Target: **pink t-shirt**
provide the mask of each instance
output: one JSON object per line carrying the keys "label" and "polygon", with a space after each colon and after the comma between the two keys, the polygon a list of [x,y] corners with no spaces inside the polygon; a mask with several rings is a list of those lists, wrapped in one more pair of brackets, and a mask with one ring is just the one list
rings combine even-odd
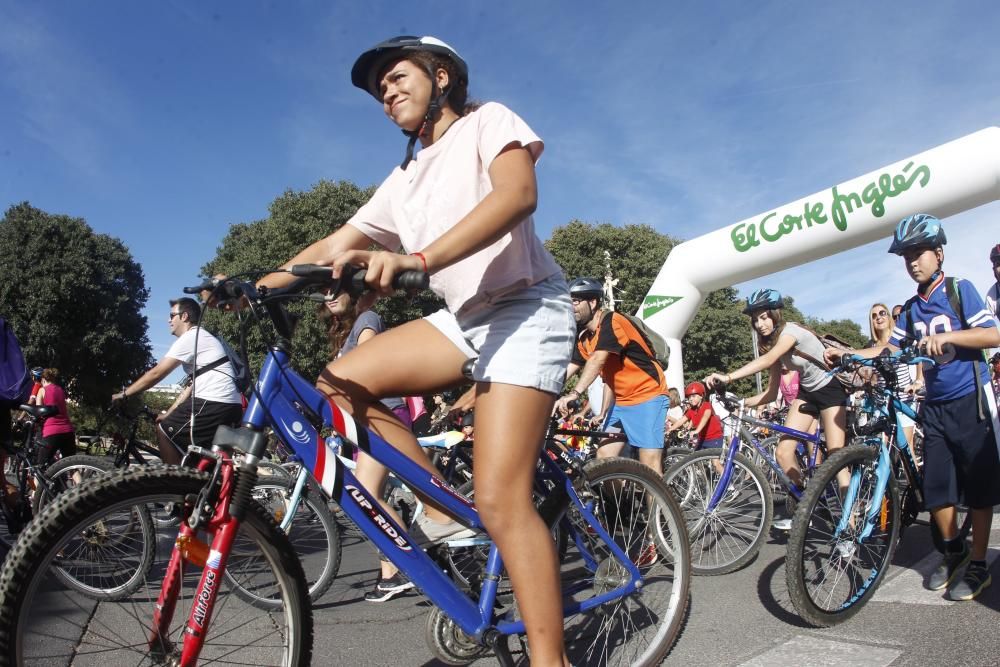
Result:
{"label": "pink t-shirt", "polygon": [[42,436],[45,437],[66,433],[74,433],[74,428],[68,417],[65,394],[64,390],[59,385],[53,384],[48,384],[44,389],[43,405],[48,406],[56,406],[58,409],[58,414],[45,419],[42,428]]}
{"label": "pink t-shirt", "polygon": [[780,392],[785,402],[785,405],[789,405],[794,401],[798,394],[799,390],[799,375],[797,371],[794,371],[787,375],[788,377],[787,383],[785,374],[780,375],[779,388]]}
{"label": "pink t-shirt", "polygon": [[[448,231],[492,191],[488,170],[493,160],[511,143],[526,147],[536,163],[543,150],[543,143],[522,119],[501,104],[491,102],[455,121],[440,140],[421,150],[404,170],[396,167],[371,198],[348,222],[376,242],[391,250],[402,248],[405,252],[418,252]],[[532,217],[528,216],[512,230],[490,246],[433,274],[429,286],[445,300],[449,310],[455,314],[463,307],[536,283],[562,271],[536,236]]]}

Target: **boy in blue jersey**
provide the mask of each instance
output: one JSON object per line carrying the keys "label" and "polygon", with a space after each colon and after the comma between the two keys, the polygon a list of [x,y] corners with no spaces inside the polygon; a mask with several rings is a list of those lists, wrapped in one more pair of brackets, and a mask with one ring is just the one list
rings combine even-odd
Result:
{"label": "boy in blue jersey", "polygon": [[[994,505],[1000,504],[1000,424],[997,420],[997,404],[989,383],[989,371],[981,351],[1000,344],[1000,335],[994,315],[987,310],[979,294],[967,280],[945,279],[942,269],[946,239],[940,220],[924,213],[904,218],[896,228],[889,252],[903,256],[908,274],[918,285],[917,294],[905,304],[891,335],[888,348],[897,349],[905,339],[914,339],[926,356],[942,356],[948,343],[956,349],[954,359],[924,371],[927,398],[921,415],[924,429],[924,501],[945,541],[943,559],[926,584],[936,591],[948,587],[948,597],[953,600],[971,600],[992,583],[985,561]],[[972,551],[958,534],[955,504],[966,503],[972,516]],[[884,347],[851,352],[870,359],[880,353]],[[844,351],[827,349],[827,361],[837,362]],[[952,287],[958,294],[947,294]],[[960,305],[957,313],[952,303]]]}

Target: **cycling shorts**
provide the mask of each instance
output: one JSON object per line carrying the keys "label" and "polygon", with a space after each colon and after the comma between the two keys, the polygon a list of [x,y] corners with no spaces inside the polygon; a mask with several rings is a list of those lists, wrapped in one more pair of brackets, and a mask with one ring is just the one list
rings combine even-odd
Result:
{"label": "cycling shorts", "polygon": [[845,390],[838,380],[832,379],[828,384],[818,389],[812,391],[808,391],[800,388],[797,398],[809,405],[811,405],[819,411],[832,407],[841,406],[846,406],[847,400],[847,394]]}
{"label": "cycling shorts", "polygon": [[210,448],[216,431],[219,425],[237,426],[243,414],[242,404],[222,403],[195,398],[183,401],[166,417],[160,421],[160,426],[174,444],[182,451],[186,451],[190,443],[205,448]]}
{"label": "cycling shorts", "polygon": [[722,438],[715,438],[715,439],[703,441],[698,449],[722,448],[724,439]]}
{"label": "cycling shorts", "polygon": [[1000,504],[1000,458],[998,454],[995,425],[996,419],[995,403],[986,414],[986,419],[981,421],[978,416],[977,391],[949,401],[925,404],[921,414],[924,432],[924,474],[923,483],[926,508],[931,509],[962,503],[971,508],[985,508]]}
{"label": "cycling shorts", "polygon": [[567,286],[561,275],[554,275],[534,285],[479,302],[468,309],[463,309],[457,317],[445,309],[423,318],[444,335],[469,358],[478,357],[472,372],[475,382],[495,382],[539,389],[554,394],[561,392],[575,339],[576,327]]}
{"label": "cycling shorts", "polygon": [[669,400],[664,394],[638,404],[625,406],[616,404],[612,409],[606,421],[604,430],[620,427],[624,432],[629,444],[637,448],[660,449],[664,448],[664,435],[666,416],[669,406]]}

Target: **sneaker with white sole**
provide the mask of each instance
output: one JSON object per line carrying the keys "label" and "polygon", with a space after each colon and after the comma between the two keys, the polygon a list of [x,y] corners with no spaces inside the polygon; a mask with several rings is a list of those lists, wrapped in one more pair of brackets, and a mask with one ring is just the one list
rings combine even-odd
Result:
{"label": "sneaker with white sole", "polygon": [[476,532],[455,521],[442,524],[432,520],[425,514],[421,514],[416,520],[410,531],[410,535],[419,547],[423,548],[452,539],[464,539],[474,536]]}
{"label": "sneaker with white sole", "polygon": [[776,530],[784,531],[786,532],[791,530],[792,525],[792,521],[789,517],[784,519],[777,519],[772,522],[772,527]]}
{"label": "sneaker with white sole", "polygon": [[391,578],[384,579],[380,576],[372,590],[365,594],[364,599],[369,602],[383,602],[402,594],[406,591],[414,588],[414,583],[405,578],[402,572],[397,571]]}
{"label": "sneaker with white sole", "polygon": [[983,590],[991,585],[991,575],[988,568],[984,565],[970,562],[961,578],[954,581],[948,590],[947,596],[950,600],[959,601],[966,601],[971,600],[978,596]]}
{"label": "sneaker with white sole", "polygon": [[960,572],[963,567],[970,561],[971,553],[967,544],[963,544],[963,551],[956,553],[948,553],[944,554],[938,566],[931,575],[926,586],[930,590],[939,590],[944,588],[950,584]]}

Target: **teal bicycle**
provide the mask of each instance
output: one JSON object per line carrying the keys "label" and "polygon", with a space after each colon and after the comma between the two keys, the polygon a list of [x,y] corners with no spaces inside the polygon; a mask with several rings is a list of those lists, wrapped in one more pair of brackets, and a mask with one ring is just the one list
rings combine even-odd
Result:
{"label": "teal bicycle", "polygon": [[[866,423],[862,441],[833,453],[814,475],[798,507],[789,539],[786,558],[786,579],[791,602],[802,619],[815,627],[826,627],[846,621],[871,600],[886,574],[903,530],[917,521],[918,514],[924,510],[921,470],[898,422],[898,415],[904,414],[916,421],[917,416],[913,408],[899,398],[896,383],[896,366],[919,363],[934,364],[935,360],[921,356],[913,348],[869,359],[851,355],[843,357],[842,367],[869,367],[881,381],[869,387],[865,396],[875,417]],[[968,534],[972,518],[966,515],[959,533],[963,537]],[[940,550],[940,536],[935,532],[935,541]]]}

